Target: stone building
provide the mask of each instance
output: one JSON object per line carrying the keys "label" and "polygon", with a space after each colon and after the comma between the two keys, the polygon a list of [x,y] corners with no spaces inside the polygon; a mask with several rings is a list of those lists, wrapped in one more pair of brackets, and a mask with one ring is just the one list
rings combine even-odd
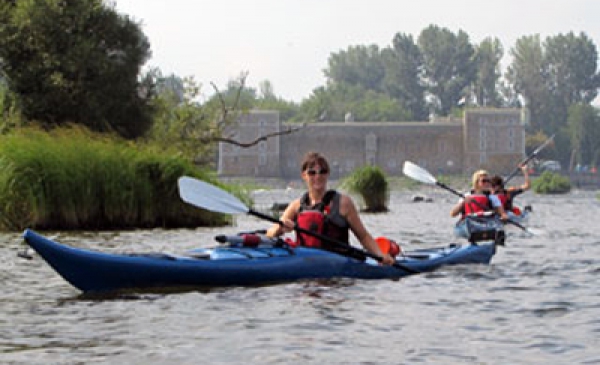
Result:
{"label": "stone building", "polygon": [[[247,176],[289,179],[299,178],[299,165],[304,154],[309,151],[319,151],[330,161],[332,178],[339,178],[364,165],[377,165],[389,176],[401,176],[404,160],[409,160],[436,174],[468,174],[479,168],[486,168],[495,173],[509,173],[525,155],[524,119],[520,109],[467,109],[462,119],[449,118],[437,119],[427,122],[315,122],[296,132],[270,138],[249,148],[241,148],[228,144],[220,143],[218,170],[221,176],[236,177]],[[282,131],[291,126],[280,122],[278,113],[270,111],[253,111],[241,117],[228,133],[241,142],[251,142],[263,135]]]}

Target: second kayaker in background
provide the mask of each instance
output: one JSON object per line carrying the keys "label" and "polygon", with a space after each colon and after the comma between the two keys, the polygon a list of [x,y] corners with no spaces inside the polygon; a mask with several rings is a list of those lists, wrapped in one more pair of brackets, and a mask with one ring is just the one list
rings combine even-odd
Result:
{"label": "second kayaker in background", "polygon": [[498,175],[493,176],[491,179],[492,192],[498,197],[504,209],[509,215],[513,215],[517,218],[521,217],[524,213],[518,207],[513,204],[513,199],[518,195],[530,189],[531,185],[527,164],[522,164],[520,167],[524,177],[524,183],[519,186],[505,187],[503,178]]}
{"label": "second kayaker in background", "polygon": [[[365,227],[358,213],[356,206],[350,197],[334,190],[328,190],[327,186],[330,168],[326,158],[317,152],[310,152],[305,155],[301,165],[301,178],[305,182],[308,191],[301,197],[291,202],[282,214],[281,219],[284,225],[276,224],[267,230],[267,236],[274,237],[293,231],[296,224],[301,228],[317,232],[340,242],[349,244],[349,230],[353,233],[365,249],[372,253],[381,257],[383,264],[390,265],[394,263],[395,259],[387,253],[382,253],[377,243]],[[297,243],[309,247],[322,247],[327,248],[327,242],[322,242],[318,238],[302,233],[297,233]]]}

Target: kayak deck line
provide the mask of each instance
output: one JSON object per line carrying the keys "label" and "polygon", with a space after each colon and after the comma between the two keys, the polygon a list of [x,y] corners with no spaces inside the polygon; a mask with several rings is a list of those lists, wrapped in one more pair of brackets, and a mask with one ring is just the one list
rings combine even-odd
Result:
{"label": "kayak deck line", "polygon": [[496,251],[494,242],[474,244],[452,244],[442,247],[408,251],[397,257],[397,261],[409,269],[390,266],[384,266],[369,258],[365,261],[321,249],[302,247],[293,248],[281,243],[272,245],[262,243],[257,247],[244,247],[237,244],[228,244],[207,248],[194,249],[179,255],[167,253],[108,253],[64,245],[28,229],[23,232],[23,239],[61,276],[74,287],[84,292],[103,292],[133,289],[150,290],[157,288],[167,288],[188,287],[209,288],[239,286],[259,286],[315,279],[348,278],[371,280],[376,279],[398,279],[419,272],[429,272],[446,265],[469,264],[489,264]]}

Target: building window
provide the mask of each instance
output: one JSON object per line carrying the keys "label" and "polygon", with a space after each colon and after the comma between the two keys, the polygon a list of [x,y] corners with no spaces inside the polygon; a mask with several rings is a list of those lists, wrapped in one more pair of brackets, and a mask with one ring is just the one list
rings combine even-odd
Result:
{"label": "building window", "polygon": [[508,137],[509,135],[508,142],[508,147],[510,151],[514,151],[515,149],[515,132],[513,128],[509,128],[508,131]]}
{"label": "building window", "polygon": [[446,152],[446,147],[447,149],[446,142],[444,141],[438,141],[438,153],[442,154]]}

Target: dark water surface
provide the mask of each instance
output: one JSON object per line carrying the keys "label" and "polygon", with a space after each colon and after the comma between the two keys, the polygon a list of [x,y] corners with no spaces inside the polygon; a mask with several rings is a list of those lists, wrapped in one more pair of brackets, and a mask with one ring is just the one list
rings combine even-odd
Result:
{"label": "dark water surface", "polygon": [[[534,213],[528,225],[537,234],[532,237],[512,229],[506,247],[500,250],[490,266],[471,265],[446,268],[434,273],[413,276],[397,281],[372,281],[340,280],[324,282],[307,282],[257,288],[239,288],[171,293],[135,293],[109,298],[84,298],[38,257],[30,261],[16,258],[16,252],[22,248],[19,234],[0,234],[0,277],[3,287],[0,296],[0,364],[215,364],[219,363],[294,364],[600,364],[600,254],[599,203],[592,192],[574,192],[566,196],[550,197],[526,193],[518,203],[533,205]],[[397,238],[407,249],[443,245],[453,240],[449,210],[456,199],[447,193],[432,190],[424,193],[434,198],[434,203],[411,203],[411,193],[393,193],[388,214],[364,215],[365,223],[374,234]],[[218,229],[179,230],[147,230],[130,232],[44,232],[64,243],[107,251],[159,251],[178,252],[198,246],[211,246],[214,235],[267,227],[265,223],[249,216],[237,217],[235,226]],[[299,192],[256,192],[256,200],[266,207],[275,201],[288,201]]]}

